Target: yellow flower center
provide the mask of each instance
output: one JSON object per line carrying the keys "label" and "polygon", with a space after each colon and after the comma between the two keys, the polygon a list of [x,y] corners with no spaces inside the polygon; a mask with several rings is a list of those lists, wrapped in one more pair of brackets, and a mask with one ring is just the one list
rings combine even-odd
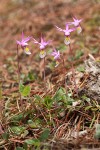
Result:
{"label": "yellow flower center", "polygon": [[43,50],[41,50],[39,56],[41,57],[39,58],[44,58],[46,56],[46,52]]}
{"label": "yellow flower center", "polygon": [[25,49],[26,52],[29,52],[29,48],[27,46]]}
{"label": "yellow flower center", "polygon": [[70,41],[70,38],[68,37],[65,38],[66,41]]}
{"label": "yellow flower center", "polygon": [[77,32],[78,34],[81,33],[82,29],[80,26],[78,27],[77,28]]}
{"label": "yellow flower center", "polygon": [[45,51],[43,50],[41,50],[40,53],[40,55],[44,55]]}

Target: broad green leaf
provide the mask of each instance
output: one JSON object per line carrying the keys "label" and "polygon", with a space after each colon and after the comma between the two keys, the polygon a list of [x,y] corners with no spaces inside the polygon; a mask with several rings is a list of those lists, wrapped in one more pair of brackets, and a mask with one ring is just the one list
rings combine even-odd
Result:
{"label": "broad green leaf", "polygon": [[22,84],[20,84],[19,90],[21,94],[21,95],[25,97],[30,95],[31,87],[29,85],[25,86]]}
{"label": "broad green leaf", "polygon": [[29,96],[30,94],[31,88],[28,84],[28,86],[25,86],[23,91],[22,94],[24,96]]}
{"label": "broad green leaf", "polygon": [[22,147],[16,147],[16,150],[26,150]]}
{"label": "broad green leaf", "polygon": [[40,145],[40,141],[37,139],[29,139],[25,140],[25,144],[26,143],[29,145],[33,145],[39,147]]}
{"label": "broad green leaf", "polygon": [[[53,98],[55,100],[59,102],[60,102],[60,101],[64,103],[66,105],[72,105],[73,100],[74,101],[71,97],[70,93],[69,93],[66,95],[65,89],[61,87],[60,87]],[[60,104],[61,103],[59,103],[59,104]]]}
{"label": "broad green leaf", "polygon": [[3,139],[8,140],[9,138],[9,134],[5,132],[5,133],[2,134]]}
{"label": "broad green leaf", "polygon": [[28,120],[28,125],[32,128],[40,128],[41,126],[41,124],[38,118],[36,121],[35,119],[34,123],[32,120]]}
{"label": "broad green leaf", "polygon": [[36,77],[33,73],[34,72],[29,72],[28,75],[28,77],[30,81],[34,81]]}
{"label": "broad green leaf", "polygon": [[85,72],[85,67],[81,65],[82,66],[77,67],[77,71],[81,72]]}
{"label": "broad green leaf", "polygon": [[17,135],[19,135],[24,132],[25,128],[26,127],[18,126],[13,126],[12,128],[11,126],[11,131]]}
{"label": "broad green leaf", "polygon": [[47,139],[50,133],[50,130],[49,129],[45,129],[41,135],[39,139],[41,140],[39,141],[43,141]]}
{"label": "broad green leaf", "polygon": [[44,103],[48,109],[52,107],[53,99],[52,100],[50,96],[46,96],[44,99]]}
{"label": "broad green leaf", "polygon": [[20,82],[19,89],[20,93],[22,93],[24,89],[25,86],[21,83]]}
{"label": "broad green leaf", "polygon": [[83,54],[83,51],[79,50],[77,50],[75,55],[75,59],[79,59]]}
{"label": "broad green leaf", "polygon": [[25,130],[21,135],[22,138],[25,138],[28,134],[29,133],[28,130]]}
{"label": "broad green leaf", "polygon": [[65,90],[64,88],[60,87],[57,91],[54,97],[52,98],[57,101],[58,101],[66,99],[66,95]]}
{"label": "broad green leaf", "polygon": [[43,100],[42,99],[39,95],[34,95],[34,98],[39,101]]}
{"label": "broad green leaf", "polygon": [[23,118],[23,114],[21,113],[22,114],[15,115],[10,119],[15,122],[19,121]]}

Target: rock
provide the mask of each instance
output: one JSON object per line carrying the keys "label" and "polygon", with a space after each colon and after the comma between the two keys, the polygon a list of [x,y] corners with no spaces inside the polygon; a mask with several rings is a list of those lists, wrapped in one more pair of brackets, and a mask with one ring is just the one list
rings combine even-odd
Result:
{"label": "rock", "polygon": [[87,78],[83,87],[82,88],[81,90],[80,88],[80,94],[83,93],[94,100],[96,100],[100,105],[100,63],[99,61],[97,62],[92,55],[89,55],[89,59],[85,61],[85,66],[86,74],[88,74],[88,78]]}

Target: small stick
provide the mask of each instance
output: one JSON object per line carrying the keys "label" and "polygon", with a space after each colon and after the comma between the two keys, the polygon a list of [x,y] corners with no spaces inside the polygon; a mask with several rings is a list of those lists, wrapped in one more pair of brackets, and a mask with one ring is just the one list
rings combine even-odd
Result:
{"label": "small stick", "polygon": [[[18,84],[20,87],[20,68],[19,61],[19,57],[18,44],[17,45],[17,61],[18,73]],[[20,91],[19,90],[19,94],[21,105],[22,108],[22,99]],[[18,99],[17,101],[17,106],[19,111],[20,111],[19,106]]]}

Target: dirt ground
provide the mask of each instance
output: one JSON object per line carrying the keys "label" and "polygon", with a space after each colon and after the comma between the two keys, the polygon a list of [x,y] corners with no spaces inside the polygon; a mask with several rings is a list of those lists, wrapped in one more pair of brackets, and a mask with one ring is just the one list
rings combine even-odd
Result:
{"label": "dirt ground", "polygon": [[[83,18],[82,25],[84,37],[77,37],[76,34],[73,35],[72,42],[73,43],[72,48],[74,49],[73,54],[76,54],[76,51],[82,49],[84,52],[84,56],[89,57],[87,56],[90,52],[96,59],[100,59],[100,4],[99,0],[40,0],[0,0],[0,73],[2,74],[3,92],[4,100],[0,101],[2,102],[0,108],[2,112],[3,110],[6,99],[8,100],[9,98],[13,99],[13,92],[18,91],[17,82],[16,84],[17,76],[17,71],[16,64],[17,66],[16,57],[16,40],[20,40],[22,30],[26,36],[32,36],[36,39],[39,39],[41,32],[45,36],[47,40],[52,39],[53,46],[58,47],[62,47],[65,49],[67,48],[63,46],[63,35],[56,30],[55,25],[64,28],[66,22],[71,20],[71,18],[74,14],[78,18]],[[20,48],[20,69],[22,74],[21,79],[25,80],[25,84],[29,83],[25,79],[25,75],[32,71],[38,76],[39,80],[42,76],[43,68],[43,61],[38,58],[38,54],[39,50],[36,45],[31,42],[30,44],[32,55],[29,56],[23,55],[23,52]],[[46,72],[47,78],[50,77],[53,85],[54,82],[59,86],[58,80],[62,78],[58,75],[62,68],[53,70],[48,67],[47,68]],[[38,81],[33,81],[35,82],[30,82],[32,86],[32,95],[39,94],[43,94],[42,85],[39,85]],[[76,66],[80,64],[84,59],[84,57],[79,58],[81,59],[75,61],[74,64]],[[47,62],[48,66],[51,60],[47,56]],[[4,124],[4,121],[1,114],[0,118]],[[12,108],[11,110],[13,113],[17,111]],[[55,79],[55,75],[57,72],[57,79]],[[58,135],[58,139],[63,137]],[[69,54],[66,51],[65,54]],[[100,116],[99,112],[98,114],[99,118]],[[67,59],[65,64],[67,64]],[[56,89],[59,87],[54,87]],[[69,68],[66,70],[69,71]],[[79,141],[78,145],[81,142]],[[77,114],[77,112],[74,113]],[[63,120],[60,121],[63,122]],[[92,144],[92,139],[91,142]]]}

